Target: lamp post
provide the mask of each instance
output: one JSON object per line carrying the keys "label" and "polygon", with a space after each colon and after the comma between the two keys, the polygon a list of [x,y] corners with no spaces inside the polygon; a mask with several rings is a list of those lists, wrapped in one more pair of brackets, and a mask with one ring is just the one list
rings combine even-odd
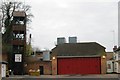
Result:
{"label": "lamp post", "polygon": [[110,31],[112,32],[113,38],[113,46],[115,46],[115,31],[114,30]]}

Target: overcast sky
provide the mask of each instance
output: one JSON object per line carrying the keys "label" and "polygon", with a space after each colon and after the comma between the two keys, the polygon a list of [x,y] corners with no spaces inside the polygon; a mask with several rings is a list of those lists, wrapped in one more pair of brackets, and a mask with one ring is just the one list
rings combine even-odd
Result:
{"label": "overcast sky", "polygon": [[106,47],[106,51],[112,51],[113,45],[117,45],[118,40],[117,36],[118,22],[118,0],[36,0],[38,1],[32,0],[25,0],[25,4],[27,4],[31,5],[32,8],[31,11],[33,13],[34,17],[32,20],[32,22],[29,26],[31,27],[29,34],[30,32],[32,35],[32,44],[34,47],[38,47],[41,49],[51,49],[55,46],[57,38],[58,37],[65,37],[68,43],[68,37],[76,36],[79,43],[80,42],[97,42],[102,45]]}

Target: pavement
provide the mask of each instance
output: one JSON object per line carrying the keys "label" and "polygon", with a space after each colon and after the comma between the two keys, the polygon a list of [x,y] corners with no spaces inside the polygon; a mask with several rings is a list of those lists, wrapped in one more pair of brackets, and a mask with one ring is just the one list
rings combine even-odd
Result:
{"label": "pavement", "polygon": [[8,78],[14,78],[19,77],[17,78],[30,77],[35,77],[48,78],[71,78],[69,77],[74,78],[80,78],[78,77],[83,78],[118,78],[119,76],[119,74],[101,74],[99,75],[43,75],[37,76],[23,75],[12,75]]}
{"label": "pavement", "polygon": [[103,74],[99,75],[44,75],[36,76],[22,75],[12,75],[9,77],[1,79],[4,80],[56,80],[60,79],[61,80],[61,79],[64,80],[62,79],[68,80],[66,79],[71,80],[81,80],[79,79],[84,80],[91,80],[89,79],[94,80],[120,80],[120,76],[119,78],[120,75],[118,74]]}
{"label": "pavement", "polygon": [[34,77],[47,78],[118,78],[120,76],[117,74],[102,74],[100,75],[44,75],[36,76],[32,76],[24,75],[27,77]]}

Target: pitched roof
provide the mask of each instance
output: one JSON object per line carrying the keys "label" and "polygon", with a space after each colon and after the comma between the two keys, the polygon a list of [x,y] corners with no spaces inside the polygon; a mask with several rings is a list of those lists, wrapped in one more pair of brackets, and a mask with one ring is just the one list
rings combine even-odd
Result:
{"label": "pitched roof", "polygon": [[105,47],[104,47],[99,44],[95,42],[90,42],[86,43],[68,43],[57,45],[54,49],[53,47],[52,52],[53,54],[57,53],[57,56],[88,56],[99,55],[99,56],[103,54],[105,54]]}

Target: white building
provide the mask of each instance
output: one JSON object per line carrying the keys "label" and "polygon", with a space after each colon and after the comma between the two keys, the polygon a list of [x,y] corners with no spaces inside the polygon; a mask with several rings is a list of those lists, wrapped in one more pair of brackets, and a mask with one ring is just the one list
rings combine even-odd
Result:
{"label": "white building", "polygon": [[113,60],[114,62],[113,57],[113,52],[106,52],[106,56],[107,66],[107,73],[113,73]]}
{"label": "white building", "polygon": [[119,73],[120,73],[120,46],[116,51],[115,49],[114,58],[114,72]]}
{"label": "white building", "polygon": [[118,46],[119,48],[118,49],[113,52],[115,52],[114,57],[114,65],[115,71],[116,73],[120,73],[120,0],[118,3]]}
{"label": "white building", "polygon": [[111,60],[107,61],[107,73],[113,73],[113,62],[114,61]]}

